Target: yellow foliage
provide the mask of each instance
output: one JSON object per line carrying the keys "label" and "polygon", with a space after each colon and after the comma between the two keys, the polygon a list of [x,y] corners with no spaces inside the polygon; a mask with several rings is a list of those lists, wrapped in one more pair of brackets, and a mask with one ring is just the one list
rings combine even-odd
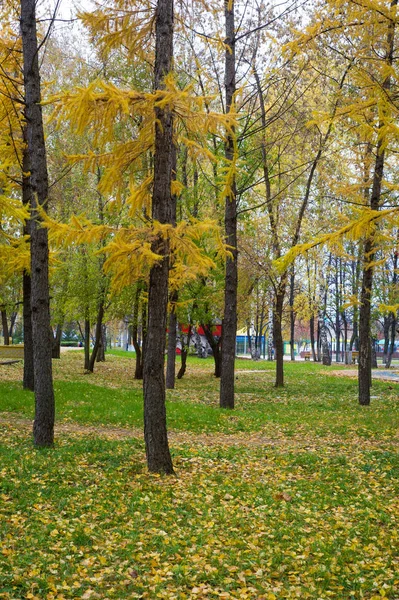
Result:
{"label": "yellow foliage", "polygon": [[346,237],[353,240],[357,240],[369,236],[374,233],[377,222],[384,219],[391,220],[396,218],[399,211],[399,207],[378,211],[374,211],[365,207],[359,213],[359,218],[347,224],[334,232],[322,235],[309,242],[297,245],[292,248],[282,257],[274,261],[274,265],[280,272],[284,272],[297,256],[305,253],[309,250],[318,246],[326,245],[331,247],[338,243],[342,238]]}
{"label": "yellow foliage", "polygon": [[163,257],[153,252],[153,243],[161,237],[166,241],[173,264],[170,279],[171,287],[179,288],[185,283],[201,276],[206,276],[210,269],[214,268],[217,260],[223,259],[227,252],[219,225],[213,220],[195,220],[179,222],[176,227],[149,220],[137,226],[115,227],[104,225],[95,225],[83,216],[72,216],[69,223],[57,222],[41,211],[43,222],[49,231],[49,240],[52,246],[63,246],[98,243],[102,241],[102,248],[97,252],[105,255],[104,270],[111,275],[113,289],[119,291],[125,286],[147,277],[152,266]]}

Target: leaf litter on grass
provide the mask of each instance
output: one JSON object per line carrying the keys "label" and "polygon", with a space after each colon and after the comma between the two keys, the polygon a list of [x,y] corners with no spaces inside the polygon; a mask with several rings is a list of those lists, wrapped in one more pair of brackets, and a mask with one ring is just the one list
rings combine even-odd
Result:
{"label": "leaf litter on grass", "polygon": [[[396,396],[385,384],[378,384],[382,398],[365,412],[356,407],[353,382],[329,378],[321,368],[319,377],[310,380],[301,364],[288,368],[288,386],[283,392],[266,388],[273,378],[267,374],[242,374],[237,381],[239,410],[222,417],[220,432],[171,431],[170,438],[176,477],[164,478],[146,473],[141,428],[84,425],[71,422],[57,424],[57,440],[54,450],[34,450],[30,440],[31,420],[2,414],[0,441],[1,463],[0,520],[2,544],[0,552],[0,599],[69,600],[80,598],[125,599],[241,598],[246,599],[356,599],[399,598],[398,483],[399,471]],[[76,375],[75,367],[81,368],[82,356],[76,355],[57,364],[57,378],[71,381],[80,378],[108,387],[120,386],[124,371],[134,372],[132,359],[111,358],[106,371],[100,367],[94,376]],[[210,399],[215,403],[216,385],[209,361],[179,386],[177,402],[185,399],[188,411],[194,395],[196,411]],[[249,427],[248,431],[233,431],[228,423],[238,415]],[[303,382],[300,389],[293,387],[290,376]],[[274,420],[260,421],[263,411]],[[132,381],[138,390],[142,383]]]}
{"label": "leaf litter on grass", "polygon": [[35,451],[20,429],[9,428],[1,433],[2,461],[2,502],[0,506],[3,545],[0,563],[1,597],[7,600],[22,598],[54,600],[96,597],[105,599],[144,598],[283,598],[395,598],[399,592],[398,488],[397,483],[399,464],[397,453],[370,445],[365,449],[356,444],[337,444],[335,439],[314,451],[281,445],[262,447],[174,443],[173,450],[176,477],[167,478],[146,474],[142,444],[132,446],[131,440],[85,439],[73,432],[63,435],[53,451]]}

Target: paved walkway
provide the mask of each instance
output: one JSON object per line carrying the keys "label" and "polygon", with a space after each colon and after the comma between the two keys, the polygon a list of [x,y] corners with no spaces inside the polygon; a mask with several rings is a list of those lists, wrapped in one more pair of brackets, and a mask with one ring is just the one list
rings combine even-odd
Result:
{"label": "paved walkway", "polygon": [[386,380],[398,382],[399,384],[399,372],[397,371],[390,370],[374,369],[372,373],[373,378]]}
{"label": "paved walkway", "polygon": [[[380,369],[372,369],[372,375],[373,379],[380,379],[386,381],[396,382],[399,383],[399,370],[388,370],[378,368]],[[332,371],[329,373],[330,375],[356,377],[357,379],[358,373],[358,369],[344,369],[342,370]]]}

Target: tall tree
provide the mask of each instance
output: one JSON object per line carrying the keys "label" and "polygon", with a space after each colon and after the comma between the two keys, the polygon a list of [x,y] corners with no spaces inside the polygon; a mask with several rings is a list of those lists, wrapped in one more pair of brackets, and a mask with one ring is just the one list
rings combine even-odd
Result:
{"label": "tall tree", "polygon": [[33,429],[35,445],[42,447],[51,446],[54,440],[55,405],[52,376],[52,350],[50,324],[48,267],[48,234],[46,229],[41,226],[40,209],[46,209],[48,198],[48,177],[41,102],[41,88],[39,66],[39,52],[36,27],[36,0],[21,0],[21,28],[23,51],[23,67],[25,98],[26,131],[30,168],[30,180],[32,217],[30,227],[31,245],[31,295],[35,398],[35,416]]}
{"label": "tall tree", "polygon": [[[234,370],[237,322],[237,295],[238,279],[237,256],[237,196],[235,175],[233,171],[231,182],[225,200],[225,237],[231,253],[226,260],[224,306],[222,333],[222,356],[220,394],[220,407],[234,409]],[[225,106],[226,114],[234,110],[236,87],[235,34],[235,13],[234,0],[225,0],[225,42],[226,46],[225,57]],[[233,126],[227,134],[225,145],[225,157],[227,162],[232,165],[234,171],[235,151],[235,131]]]}
{"label": "tall tree", "polygon": [[[169,474],[173,473],[173,466],[169,449],[166,424],[164,357],[166,338],[166,326],[168,295],[169,248],[167,240],[159,233],[152,245],[152,250],[162,258],[151,268],[150,277],[148,307],[148,322],[143,374],[144,406],[144,431],[148,469],[153,472]],[[169,107],[155,106],[156,121],[152,210],[152,219],[162,224],[170,223],[173,143],[173,116]],[[155,19],[156,46],[155,51],[154,84],[155,90],[164,89],[164,79],[172,70],[173,46],[173,23],[174,19],[173,0],[158,0]]]}
{"label": "tall tree", "polygon": [[[375,250],[375,236],[372,232],[366,237],[364,245],[362,286],[360,297],[359,326],[359,369],[358,373],[359,395],[359,405],[370,405],[371,371],[372,364],[371,339],[370,331],[371,325],[371,306]],[[383,106],[380,111],[378,127],[378,135],[369,206],[372,211],[378,211],[380,207],[382,191],[382,184],[386,153],[386,142],[384,131],[391,119],[391,110],[385,106],[385,98],[383,98]],[[382,73],[387,73],[382,82],[382,90],[385,95],[390,96],[392,79],[391,73],[394,57],[394,50],[397,0],[392,0],[386,23],[387,29],[384,58],[385,69]]]}

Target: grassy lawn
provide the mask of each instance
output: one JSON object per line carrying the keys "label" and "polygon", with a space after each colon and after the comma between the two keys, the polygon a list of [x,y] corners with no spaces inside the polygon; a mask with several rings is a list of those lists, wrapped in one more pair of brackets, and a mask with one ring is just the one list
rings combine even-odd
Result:
{"label": "grassy lawn", "polygon": [[81,352],[71,351],[54,363],[58,421],[71,425],[69,432],[59,432],[54,450],[34,450],[27,427],[19,417],[32,417],[33,395],[20,389],[21,365],[13,365],[0,370],[0,452],[1,456],[0,515],[2,545],[0,551],[0,598],[5,600],[34,599],[39,600],[158,598],[170,599],[201,598],[286,599],[399,599],[399,384],[375,382],[371,407],[357,406],[357,382],[352,378],[331,376],[331,369],[312,363],[286,364],[286,389],[273,389],[273,365],[266,362],[237,361],[237,408],[233,411],[220,411],[218,404],[218,383],[212,375],[213,361],[190,358],[186,375],[168,395],[168,418],[176,477],[163,478],[146,473],[144,447],[141,437],[125,439],[114,428],[107,437],[84,429],[83,425],[126,428],[142,427],[142,384],[134,381],[132,353],[116,352],[91,375],[83,375]]}

